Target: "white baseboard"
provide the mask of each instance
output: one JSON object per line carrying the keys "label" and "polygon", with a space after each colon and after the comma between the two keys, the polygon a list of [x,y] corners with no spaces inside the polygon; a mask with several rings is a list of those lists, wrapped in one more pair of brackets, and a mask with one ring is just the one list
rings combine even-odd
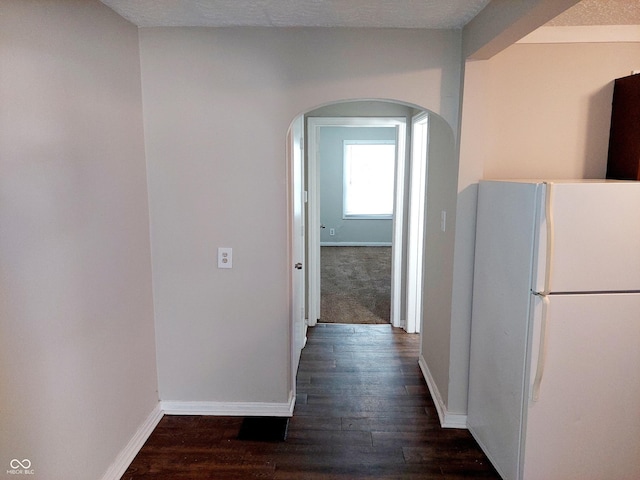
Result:
{"label": "white baseboard", "polygon": [[435,405],[442,428],[448,428],[467,429],[467,414],[453,414],[448,412],[440,393],[422,354],[419,359],[419,365],[424,377]]}
{"label": "white baseboard", "polygon": [[119,454],[103,476],[101,480],[119,480],[125,472],[164,415],[208,415],[231,416],[265,416],[288,417],[292,416],[295,404],[295,396],[290,392],[289,401],[285,403],[235,402],[166,401],[162,401],[158,404],[139,428],[123,450]]}
{"label": "white baseboard", "polygon": [[406,330],[407,322],[407,320],[405,319],[400,319],[399,322],[395,323],[392,323],[392,326],[396,328],[401,328]]}
{"label": "white baseboard", "polygon": [[295,403],[295,396],[290,394],[289,402],[283,403],[241,402],[219,402],[197,401],[161,401],[161,407],[165,414],[170,415],[206,415],[229,416],[265,416],[288,417],[292,416]]}
{"label": "white baseboard", "polygon": [[393,242],[321,242],[320,245],[322,247],[353,247],[357,246],[370,247],[391,247]]}
{"label": "white baseboard", "polygon": [[164,415],[159,402],[154,409],[140,426],[134,435],[123,450],[119,454],[103,476],[101,480],[119,480],[125,472],[133,460]]}

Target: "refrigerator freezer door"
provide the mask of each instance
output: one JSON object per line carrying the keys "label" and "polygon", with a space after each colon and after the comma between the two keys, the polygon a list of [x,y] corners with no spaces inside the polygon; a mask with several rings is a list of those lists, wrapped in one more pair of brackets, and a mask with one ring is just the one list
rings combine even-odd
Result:
{"label": "refrigerator freezer door", "polygon": [[[552,248],[550,254],[551,273],[549,292],[589,292],[640,291],[640,182],[596,182],[591,183],[556,183],[546,190],[551,192],[551,208],[552,222],[545,222],[552,225]],[[534,280],[535,290],[540,291],[543,283],[545,262],[539,262],[540,267]],[[545,257],[546,244],[543,238],[538,240],[541,259]],[[540,225],[544,235],[545,221]]]}
{"label": "refrigerator freezer door", "polygon": [[[637,372],[640,360],[640,293],[631,294],[561,295],[551,296],[548,303],[545,365],[537,402],[529,400],[524,432],[524,461],[521,478],[525,480],[637,480],[640,476],[640,377]],[[533,358],[530,378],[534,378],[536,362]]]}

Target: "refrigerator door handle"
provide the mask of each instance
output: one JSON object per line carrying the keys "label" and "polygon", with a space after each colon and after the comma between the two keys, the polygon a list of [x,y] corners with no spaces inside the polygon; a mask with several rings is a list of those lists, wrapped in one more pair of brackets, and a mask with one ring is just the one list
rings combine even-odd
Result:
{"label": "refrigerator door handle", "polygon": [[541,297],[542,307],[540,325],[540,331],[539,348],[536,367],[536,371],[532,388],[532,402],[537,402],[539,398],[541,384],[544,372],[546,358],[547,342],[547,323],[549,300],[548,296],[551,291],[551,283],[553,264],[554,235],[553,208],[553,184],[550,182],[544,182],[546,190],[545,203],[546,239],[546,253],[544,291],[535,294]]}
{"label": "refrigerator door handle", "polygon": [[536,370],[532,391],[532,402],[538,402],[541,384],[544,372],[547,349],[547,322],[549,301],[549,297],[545,295],[539,295],[542,301],[542,309],[541,316],[539,349],[537,361]]}

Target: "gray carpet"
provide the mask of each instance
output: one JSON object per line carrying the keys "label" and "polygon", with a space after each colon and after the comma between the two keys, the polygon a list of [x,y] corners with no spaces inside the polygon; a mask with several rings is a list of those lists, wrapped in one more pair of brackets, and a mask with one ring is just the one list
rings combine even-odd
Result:
{"label": "gray carpet", "polygon": [[381,324],[390,322],[391,253],[391,247],[321,247],[321,322],[328,323],[369,324]]}

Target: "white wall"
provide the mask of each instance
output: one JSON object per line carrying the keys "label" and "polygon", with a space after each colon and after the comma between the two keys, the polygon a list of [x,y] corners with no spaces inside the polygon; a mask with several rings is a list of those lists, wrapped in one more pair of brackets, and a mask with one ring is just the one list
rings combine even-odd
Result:
{"label": "white wall", "polygon": [[[640,68],[640,43],[584,43],[579,44],[515,44],[489,60],[468,62],[465,73],[460,162],[452,320],[452,329],[460,333],[453,335],[458,352],[469,351],[461,347],[468,342],[470,317],[477,180],[484,178],[605,178],[613,80]],[[459,357],[456,361],[452,358],[451,378],[468,376],[468,358]],[[448,405],[453,411],[466,412],[466,402]],[[466,387],[459,389],[458,398],[466,398]]]}
{"label": "white wall", "polygon": [[489,146],[491,152],[484,165],[484,177],[489,178],[537,178],[541,177],[562,178],[605,178],[610,121],[613,79],[631,74],[631,70],[640,68],[640,44],[626,43],[609,44],[552,44],[548,45],[524,44],[514,45],[490,60],[490,87],[487,92],[487,121],[495,133],[500,132]]}
{"label": "white wall", "polygon": [[488,123],[484,121],[487,111],[484,90],[489,82],[487,73],[488,61],[471,61],[466,64],[460,145],[457,206],[456,211],[456,230],[454,246],[454,263],[451,318],[452,345],[448,396],[448,409],[451,413],[466,415],[467,409],[471,307],[471,299],[475,242],[477,182],[482,176],[484,162],[489,154],[486,146],[494,140],[494,134],[488,127]]}
{"label": "white wall", "polygon": [[[140,34],[147,156],[148,160],[160,396],[163,400],[212,402],[213,406],[241,402],[286,403],[291,389],[289,378],[287,227],[285,137],[291,121],[301,113],[332,101],[359,98],[395,99],[432,110],[457,126],[460,65],[460,31],[301,29],[172,29],[141,29]],[[234,247],[234,269],[217,270],[214,257],[218,246]],[[455,187],[438,202],[449,211],[455,211]]]}
{"label": "white wall", "polygon": [[[424,262],[423,307],[423,328],[421,334],[421,357],[425,362],[433,379],[439,395],[444,403],[443,407],[448,409],[447,405],[451,400],[449,393],[450,383],[450,357],[455,346],[451,344],[451,322],[454,242],[455,234],[457,172],[456,141],[453,130],[440,118],[429,116],[429,136],[427,170],[427,191]],[[442,212],[446,212],[444,230],[441,224]]]}
{"label": "white wall", "polygon": [[158,404],[155,358],[149,231],[137,29],[98,2],[79,0],[40,1],[4,0],[0,9],[0,235],[0,471],[5,472],[14,458],[31,460],[32,479],[99,479]]}

